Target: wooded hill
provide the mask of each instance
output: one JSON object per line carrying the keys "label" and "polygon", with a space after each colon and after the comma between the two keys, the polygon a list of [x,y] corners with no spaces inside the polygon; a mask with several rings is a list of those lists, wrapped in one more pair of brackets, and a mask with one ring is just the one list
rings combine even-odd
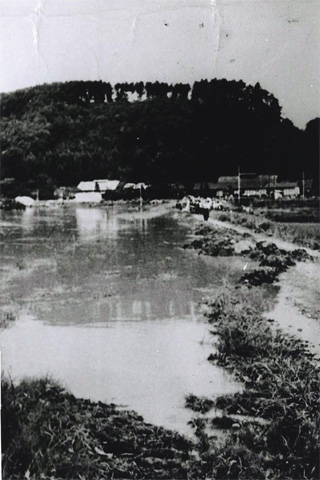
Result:
{"label": "wooded hill", "polygon": [[193,87],[186,84],[169,85],[164,83],[111,84],[102,82],[69,82],[38,86],[1,95],[1,178],[12,177],[24,182],[40,175],[50,177],[54,183],[62,185],[75,185],[81,180],[97,178],[114,178],[127,181],[166,182],[180,182],[213,181],[220,175],[235,175],[239,164],[242,172],[275,173],[286,179],[300,179],[304,170],[306,178],[318,179],[319,147],[319,119],[311,120],[304,131],[294,126],[290,120],[282,118],[278,100],[259,85],[251,86],[241,81],[207,80],[194,83]]}

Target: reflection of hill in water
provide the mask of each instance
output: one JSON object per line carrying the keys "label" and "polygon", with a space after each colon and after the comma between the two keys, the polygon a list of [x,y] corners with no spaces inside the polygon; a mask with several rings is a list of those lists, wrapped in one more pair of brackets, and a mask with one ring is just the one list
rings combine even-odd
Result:
{"label": "reflection of hill in water", "polygon": [[[1,252],[1,260],[8,273],[13,269],[18,273],[0,287],[0,301],[2,305],[11,305],[12,299],[20,305],[20,320],[2,335],[3,368],[15,377],[51,374],[72,390],[76,395],[126,404],[140,412],[147,420],[187,432],[191,413],[184,408],[184,396],[189,393],[204,395],[224,393],[234,388],[221,370],[208,363],[206,345],[209,341],[208,327],[196,307],[203,297],[203,289],[217,284],[228,269],[237,273],[241,267],[235,262],[230,266],[230,259],[206,259],[179,247],[185,243],[187,230],[169,216],[148,219],[130,212],[119,216],[117,208],[93,208],[69,206],[65,208],[35,210],[28,215],[7,212],[4,233],[5,246]],[[33,274],[27,276],[14,266],[21,257]],[[33,316],[28,318],[26,312]]]}

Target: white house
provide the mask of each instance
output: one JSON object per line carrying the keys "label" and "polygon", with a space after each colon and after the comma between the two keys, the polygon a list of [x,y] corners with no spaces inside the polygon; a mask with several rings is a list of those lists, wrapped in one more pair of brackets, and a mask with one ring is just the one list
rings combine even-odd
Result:
{"label": "white house", "polygon": [[300,194],[300,188],[298,184],[298,182],[277,182],[275,188],[275,198],[288,197],[298,197]]}
{"label": "white house", "polygon": [[77,188],[83,192],[99,192],[103,193],[107,191],[115,191],[118,186],[120,182],[119,180],[97,179],[99,180],[86,181],[82,181],[78,184]]}

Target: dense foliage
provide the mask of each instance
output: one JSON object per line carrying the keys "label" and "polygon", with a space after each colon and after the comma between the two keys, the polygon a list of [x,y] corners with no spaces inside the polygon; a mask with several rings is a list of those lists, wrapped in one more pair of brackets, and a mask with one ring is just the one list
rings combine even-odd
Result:
{"label": "dense foliage", "polygon": [[215,180],[220,174],[236,174],[238,165],[244,171],[281,174],[285,179],[300,178],[304,169],[306,177],[318,179],[319,119],[311,121],[304,132],[295,127],[290,120],[281,118],[281,109],[275,97],[257,85],[252,87],[241,81],[207,80],[196,82],[192,87],[185,84],[170,85],[163,83],[110,84],[101,82],[72,82],[38,86],[2,95],[1,104],[1,140],[2,178],[10,177],[25,181],[43,174],[61,184],[76,184],[81,180],[96,178],[118,178],[123,180],[161,182]]}

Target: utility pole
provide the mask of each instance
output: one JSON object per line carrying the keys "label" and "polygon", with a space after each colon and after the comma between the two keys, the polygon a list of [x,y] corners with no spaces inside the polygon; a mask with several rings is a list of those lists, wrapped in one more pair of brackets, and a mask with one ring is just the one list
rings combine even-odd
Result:
{"label": "utility pole", "polygon": [[240,205],[240,194],[241,182],[240,177],[241,179],[240,170],[240,166],[238,166],[238,205]]}
{"label": "utility pole", "polygon": [[259,192],[259,198],[261,198],[262,194],[261,192],[262,188],[262,176],[263,175],[259,174],[260,187]]}
{"label": "utility pole", "polygon": [[[257,175],[257,173],[251,172],[240,172],[240,166],[238,166],[238,199],[238,203],[240,206],[241,194],[241,175]],[[261,177],[260,180],[261,182]]]}
{"label": "utility pole", "polygon": [[305,173],[303,170],[302,177],[302,198],[305,199]]}

